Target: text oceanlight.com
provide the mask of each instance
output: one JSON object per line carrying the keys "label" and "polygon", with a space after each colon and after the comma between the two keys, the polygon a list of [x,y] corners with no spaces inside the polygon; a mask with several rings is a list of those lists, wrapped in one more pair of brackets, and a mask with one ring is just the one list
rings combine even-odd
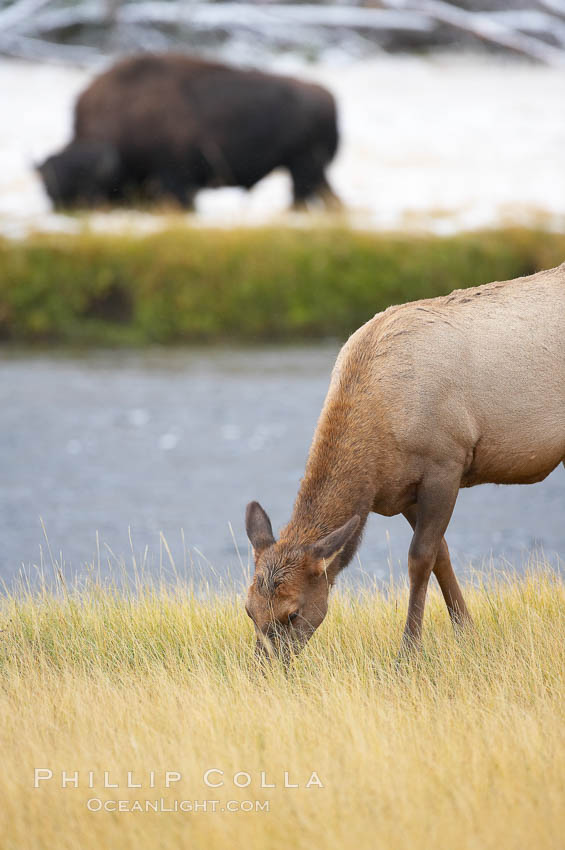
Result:
{"label": "text oceanlight.com", "polygon": [[129,800],[103,799],[94,797],[87,800],[86,807],[90,812],[112,812],[119,813],[142,812],[171,813],[207,813],[226,812],[230,813],[245,812],[270,812],[270,800],[197,800],[157,798],[159,799]]}

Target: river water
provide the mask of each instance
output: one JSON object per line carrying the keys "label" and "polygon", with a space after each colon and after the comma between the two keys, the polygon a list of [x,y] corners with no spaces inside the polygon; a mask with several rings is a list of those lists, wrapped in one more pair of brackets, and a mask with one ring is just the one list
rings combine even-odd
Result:
{"label": "river water", "polygon": [[[58,354],[3,352],[0,364],[0,578],[9,586],[23,569],[34,578],[41,564],[48,575],[55,560],[70,578],[94,569],[119,578],[123,569],[140,571],[171,576],[171,558],[179,574],[216,584],[227,573],[239,580],[247,566],[249,556],[243,521],[245,504],[253,498],[263,502],[277,529],[288,519],[338,346],[329,344],[317,348],[122,352]],[[457,570],[486,567],[491,557],[522,566],[534,549],[554,558],[565,552],[565,475],[561,466],[543,483],[527,487],[485,486],[461,492],[447,536]],[[405,519],[371,516],[358,559],[346,570],[346,582],[403,575],[410,534]]]}

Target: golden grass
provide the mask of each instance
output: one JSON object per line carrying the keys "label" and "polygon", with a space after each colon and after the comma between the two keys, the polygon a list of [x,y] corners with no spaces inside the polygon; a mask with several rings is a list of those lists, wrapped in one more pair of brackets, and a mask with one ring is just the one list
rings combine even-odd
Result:
{"label": "golden grass", "polygon": [[[287,677],[276,667],[267,679],[255,674],[251,628],[236,595],[202,599],[185,588],[149,590],[134,595],[94,586],[80,593],[8,596],[0,605],[1,646],[0,699],[1,730],[0,839],[1,850],[121,850],[154,848],[314,848],[480,850],[484,848],[559,848],[565,834],[565,673],[564,584],[547,569],[517,579],[504,575],[488,585],[466,589],[477,627],[474,634],[455,638],[436,590],[431,592],[422,655],[397,669],[395,661],[406,603],[404,589],[335,594],[328,618]],[[174,800],[218,800],[217,812],[90,812],[86,801],[160,800],[170,809]],[[229,801],[269,801],[269,811],[223,812]],[[224,771],[224,787],[207,788],[202,775],[213,767]],[[79,771],[80,788],[60,788],[62,771]],[[34,768],[51,768],[54,777],[34,789]],[[238,789],[231,779],[238,770],[250,774],[250,786]],[[165,788],[165,771],[179,771],[183,779]],[[127,770],[145,787],[127,789]],[[314,770],[324,787],[304,787]],[[104,789],[104,770],[121,787]],[[300,788],[284,788],[284,771]],[[261,770],[266,778],[276,788],[261,788]],[[93,788],[88,788],[88,771],[94,771]],[[153,769],[155,788],[148,787]]]}

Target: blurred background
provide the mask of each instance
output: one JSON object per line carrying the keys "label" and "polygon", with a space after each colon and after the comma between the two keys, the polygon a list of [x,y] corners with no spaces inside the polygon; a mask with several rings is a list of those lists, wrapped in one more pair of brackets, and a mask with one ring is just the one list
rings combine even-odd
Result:
{"label": "blurred background", "polygon": [[[233,2],[5,0],[0,3],[0,391],[0,578],[10,584],[23,568],[32,577],[55,562],[71,578],[96,570],[114,576],[141,566],[154,574],[177,572],[216,583],[229,573],[238,578],[248,569],[249,554],[242,521],[246,501],[260,499],[279,528],[289,516],[335,356],[347,334],[389,304],[530,272],[565,261],[565,0],[434,0],[316,3]],[[324,85],[336,99],[341,144],[326,173],[345,208],[337,215],[320,210],[292,211],[289,173],[278,168],[252,188],[203,188],[191,213],[168,205],[55,212],[35,167],[71,140],[75,99],[102,72],[123,56],[173,51]],[[565,549],[565,477],[561,468],[540,485],[518,488],[484,487],[461,493],[448,538],[458,571],[508,561],[519,567],[542,549],[555,564]],[[346,582],[402,575],[410,536],[404,519],[371,517],[358,562],[347,570]]]}

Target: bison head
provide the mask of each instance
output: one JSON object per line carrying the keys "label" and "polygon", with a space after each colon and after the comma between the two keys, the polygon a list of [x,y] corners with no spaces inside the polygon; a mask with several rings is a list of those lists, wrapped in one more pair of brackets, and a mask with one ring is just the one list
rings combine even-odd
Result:
{"label": "bison head", "polygon": [[110,144],[99,142],[82,142],[74,141],[60,152],[47,158],[37,169],[43,181],[48,194],[56,208],[70,209],[84,207],[93,207],[108,201],[120,191],[120,159],[117,150]]}

